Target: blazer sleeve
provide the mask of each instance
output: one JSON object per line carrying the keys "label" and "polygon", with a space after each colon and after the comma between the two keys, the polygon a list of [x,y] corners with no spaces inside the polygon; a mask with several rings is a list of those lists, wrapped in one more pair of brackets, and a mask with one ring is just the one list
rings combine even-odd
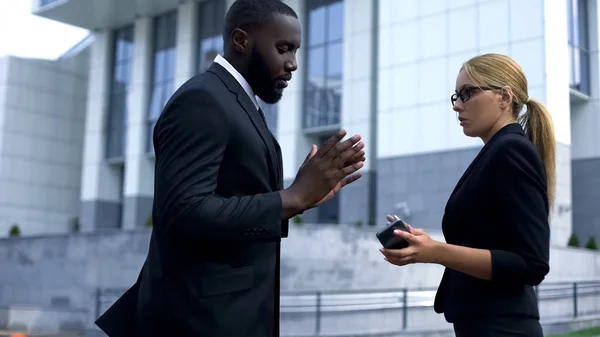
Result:
{"label": "blazer sleeve", "polygon": [[494,184],[497,197],[494,201],[499,205],[500,225],[504,226],[504,234],[511,241],[510,250],[491,250],[492,266],[492,281],[505,283],[518,284],[537,285],[541,283],[549,271],[549,251],[550,241],[549,208],[547,194],[546,174],[542,163],[534,148],[522,140],[512,139],[503,143],[495,158],[493,169],[496,173]]}
{"label": "blazer sleeve", "polygon": [[194,90],[181,94],[163,113],[155,129],[154,140],[156,157],[155,196],[159,204],[162,229],[167,236],[176,236],[188,240],[212,243],[226,241],[279,241],[282,233],[282,204],[279,192],[245,196],[223,197],[215,194],[219,169],[223,159],[231,130],[227,114],[215,100],[213,96],[204,90]]}

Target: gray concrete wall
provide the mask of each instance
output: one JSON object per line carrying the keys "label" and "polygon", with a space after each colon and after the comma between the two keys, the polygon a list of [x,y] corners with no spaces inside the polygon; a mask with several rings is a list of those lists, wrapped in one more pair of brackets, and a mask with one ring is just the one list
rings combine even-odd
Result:
{"label": "gray concrete wall", "polygon": [[63,332],[73,332],[82,330],[87,322],[87,315],[86,310],[65,308],[48,308],[16,306],[7,307],[0,306],[0,331],[26,331],[30,333],[53,334]]}
{"label": "gray concrete wall", "polygon": [[[136,279],[148,249],[149,231],[144,229],[134,231],[26,238],[0,240],[0,304],[46,306],[59,302],[64,306],[65,301],[72,307],[87,309],[90,325],[95,317],[95,292],[97,287],[112,288],[128,288]],[[329,290],[431,287],[435,289],[441,277],[442,268],[435,265],[412,265],[401,268],[390,265],[384,261],[378,250],[379,245],[374,236],[376,228],[339,225],[292,225],[290,229],[290,237],[282,242],[282,290]],[[600,255],[580,249],[554,248],[551,252],[551,272],[546,282],[559,281],[600,279]],[[112,300],[108,298],[102,309],[106,309]],[[434,238],[443,240],[438,233],[432,233]]]}
{"label": "gray concrete wall", "polygon": [[598,207],[600,204],[600,158],[587,158],[585,159],[573,160],[572,164],[573,216],[573,232],[578,236],[581,246],[585,245],[589,237],[595,237],[597,243],[600,244],[600,208]]}
{"label": "gray concrete wall", "polygon": [[[469,149],[422,154],[380,159],[378,163],[377,214],[397,214],[409,222],[422,228],[440,230],[443,213],[447,201],[456,184],[464,172],[479,152],[482,147],[474,147]],[[398,204],[404,204],[410,210],[411,216],[403,216],[398,209]]]}
{"label": "gray concrete wall", "polygon": [[70,220],[78,215],[82,152],[84,133],[85,108],[89,54],[86,49],[78,54],[55,61],[14,57],[3,58],[5,69],[1,70],[0,97],[0,170],[0,237],[8,236],[10,227],[14,224],[18,225],[22,235],[56,234],[68,232]]}

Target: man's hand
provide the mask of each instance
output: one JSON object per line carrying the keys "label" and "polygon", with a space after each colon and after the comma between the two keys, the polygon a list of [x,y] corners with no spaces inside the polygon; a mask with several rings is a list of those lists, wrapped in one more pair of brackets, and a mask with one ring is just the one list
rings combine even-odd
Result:
{"label": "man's hand", "polygon": [[361,174],[350,176],[361,168],[365,159],[364,143],[360,142],[360,135],[356,135],[340,143],[346,134],[346,130],[341,130],[338,134],[332,137],[319,148],[314,145],[301,166],[295,179],[291,186],[281,193],[285,203],[291,203],[298,213],[307,209],[318,206],[329,200],[345,186],[359,179]]}
{"label": "man's hand", "polygon": [[[356,174],[346,177],[341,181],[322,199],[315,204],[311,206],[311,208],[319,206],[323,204],[334,197],[343,187],[357,180],[361,177],[361,173],[356,173]],[[365,161],[364,151],[360,151],[350,160],[345,163],[349,165],[354,161]],[[302,168],[316,153],[318,149],[316,145],[312,145],[311,150],[305,159],[301,167]],[[360,155],[363,158],[359,158]]]}

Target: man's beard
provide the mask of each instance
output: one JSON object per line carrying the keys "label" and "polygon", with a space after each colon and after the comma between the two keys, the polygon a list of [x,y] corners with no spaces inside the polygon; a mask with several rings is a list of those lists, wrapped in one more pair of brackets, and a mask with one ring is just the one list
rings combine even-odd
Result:
{"label": "man's beard", "polygon": [[276,87],[276,80],[271,77],[270,70],[263,58],[256,49],[253,49],[251,53],[248,68],[248,81],[257,96],[263,101],[268,104],[275,104],[282,98],[283,90]]}

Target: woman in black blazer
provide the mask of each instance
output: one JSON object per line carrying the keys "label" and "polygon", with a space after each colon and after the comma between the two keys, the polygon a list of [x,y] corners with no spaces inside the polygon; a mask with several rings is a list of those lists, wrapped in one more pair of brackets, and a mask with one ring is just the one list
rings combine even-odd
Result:
{"label": "woman in black blazer", "polygon": [[[395,233],[409,242],[409,247],[399,250],[381,250],[387,261],[398,266],[414,263],[436,263],[446,267],[435,300],[434,308],[437,313],[444,313],[446,320],[454,325],[456,336],[525,336],[534,337],[543,336],[534,286],[540,284],[549,271],[549,250],[550,240],[549,215],[555,188],[555,142],[553,124],[549,113],[543,104],[529,97],[526,77],[517,63],[506,55],[486,54],[469,59],[461,68],[456,81],[456,92],[450,99],[466,136],[481,138],[485,145],[458,182],[447,203],[442,223],[446,243],[434,241],[423,231],[409,226],[409,232]],[[525,105],[527,113],[519,115]]]}

